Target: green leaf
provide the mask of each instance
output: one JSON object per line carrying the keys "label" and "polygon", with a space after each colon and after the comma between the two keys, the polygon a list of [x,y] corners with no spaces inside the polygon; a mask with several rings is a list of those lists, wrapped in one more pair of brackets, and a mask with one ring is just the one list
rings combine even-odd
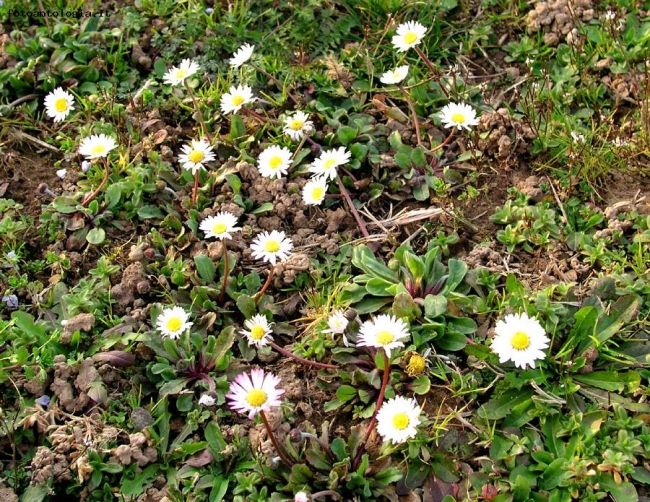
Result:
{"label": "green leaf", "polygon": [[349,385],[343,385],[338,388],[336,392],[336,396],[340,401],[345,402],[349,401],[353,399],[357,396],[357,390],[353,387]]}
{"label": "green leaf", "polygon": [[213,421],[206,427],[205,432],[205,438],[208,444],[208,446],[212,451],[213,453],[218,454],[222,453],[227,447],[227,443],[224,438],[219,427],[218,423]]}
{"label": "green leaf", "polygon": [[259,207],[252,211],[252,214],[256,215],[273,210],[274,206],[271,202],[265,202]]}
{"label": "green leaf", "polygon": [[379,261],[365,244],[353,247],[352,260],[353,265],[360,269],[369,275],[380,278],[393,283],[398,283],[397,274]]}
{"label": "green leaf", "polygon": [[331,444],[331,449],[336,458],[340,461],[342,461],[349,457],[347,451],[345,441],[341,438],[335,438]]}
{"label": "green leaf", "polygon": [[388,289],[395,284],[379,278],[371,278],[366,284],[366,289],[368,293],[374,296],[392,296],[391,292]]}
{"label": "green leaf", "polygon": [[231,325],[224,328],[216,339],[215,345],[210,355],[214,361],[218,361],[226,355],[227,351],[231,348],[234,343],[235,339],[235,327]]}
{"label": "green leaf", "polygon": [[179,412],[187,412],[191,410],[193,405],[194,400],[194,396],[193,392],[188,394],[184,394],[178,397],[176,401],[176,406]]}
{"label": "green leaf", "polygon": [[499,420],[509,415],[513,407],[530,399],[531,395],[531,391],[521,390],[512,390],[491,399],[477,410],[477,415],[482,418],[488,420]]}
{"label": "green leaf", "polygon": [[233,141],[246,135],[246,128],[245,124],[243,120],[239,114],[233,114],[231,117],[231,121],[230,134]]}
{"label": "green leaf", "polygon": [[227,175],[226,176],[226,180],[232,189],[235,195],[240,193],[242,183],[239,177],[235,174],[229,174]]}
{"label": "green leaf", "polygon": [[639,502],[639,496],[634,485],[625,481],[618,484],[611,474],[604,473],[601,475],[600,484],[601,488],[610,493],[616,502]]}
{"label": "green leaf", "polygon": [[200,278],[205,281],[209,283],[213,281],[214,279],[216,269],[214,264],[209,256],[204,254],[199,254],[194,257],[195,265]]}
{"label": "green leaf", "polygon": [[563,458],[558,458],[551,463],[544,471],[539,482],[539,488],[543,490],[552,490],[561,486],[561,483],[570,477],[571,473],[567,468],[567,460]]}
{"label": "green leaf", "polygon": [[624,372],[620,373],[615,371],[597,371],[591,373],[577,374],[572,377],[577,382],[613,392],[622,392],[629,386],[628,392],[633,392],[639,387],[641,379],[639,374],[634,371]]}
{"label": "green leaf", "polygon": [[454,259],[450,259],[448,265],[449,270],[449,274],[446,282],[440,294],[446,294],[455,290],[462,281],[468,271],[468,267],[466,263],[460,260]]}
{"label": "green leaf", "polygon": [[237,306],[240,311],[246,318],[251,318],[254,314],[255,316],[256,308],[255,300],[251,297],[247,295],[243,294],[238,297],[236,302]]}
{"label": "green leaf", "polygon": [[48,495],[50,490],[49,483],[42,483],[37,485],[29,484],[23,493],[20,499],[21,502],[42,502]]}
{"label": "green leaf", "polygon": [[428,376],[424,375],[420,375],[410,384],[411,390],[415,393],[420,395],[424,395],[428,393],[431,386],[431,382]]}
{"label": "green leaf", "polygon": [[388,139],[389,143],[393,150],[398,151],[403,145],[400,134],[396,129],[393,133],[391,133]]}
{"label": "green leaf", "polygon": [[425,317],[429,318],[433,318],[444,314],[447,310],[447,298],[441,295],[434,295],[428,294],[424,300]]}
{"label": "green leaf", "polygon": [[145,205],[140,208],[137,213],[140,219],[163,218],[164,215],[158,206],[150,205]]}
{"label": "green leaf", "polygon": [[344,126],[338,129],[337,134],[339,140],[342,145],[347,146],[350,142],[356,138],[357,134],[357,130],[348,126]]}
{"label": "green leaf", "polygon": [[179,379],[175,379],[164,383],[160,389],[159,394],[161,398],[167,395],[174,395],[180,393],[184,389],[186,385],[186,381],[181,378]]}
{"label": "green leaf", "polygon": [[416,200],[421,201],[425,201],[429,199],[429,188],[427,184],[423,183],[416,186],[413,191],[413,195]]}
{"label": "green leaf", "polygon": [[424,261],[414,254],[406,250],[403,254],[403,258],[411,274],[416,281],[420,281],[424,277],[425,273],[425,266]]}
{"label": "green leaf", "polygon": [[457,351],[464,349],[467,344],[467,337],[461,333],[451,332],[447,331],[442,337],[437,339],[435,343],[438,348],[452,352]]}
{"label": "green leaf", "polygon": [[90,244],[97,245],[101,244],[105,240],[106,234],[105,236],[105,231],[101,228],[93,228],[86,234],[86,239]]}
{"label": "green leaf", "polygon": [[157,464],[147,466],[142,472],[136,474],[132,480],[123,475],[122,478],[123,481],[119,493],[127,497],[136,497],[142,494],[144,490],[144,486],[153,482],[160,472],[161,466]]}
{"label": "green leaf", "polygon": [[407,318],[408,322],[412,322],[419,318],[422,314],[421,308],[414,301],[410,294],[402,292],[396,295],[393,302],[392,309],[395,316],[400,319],[403,318]]}

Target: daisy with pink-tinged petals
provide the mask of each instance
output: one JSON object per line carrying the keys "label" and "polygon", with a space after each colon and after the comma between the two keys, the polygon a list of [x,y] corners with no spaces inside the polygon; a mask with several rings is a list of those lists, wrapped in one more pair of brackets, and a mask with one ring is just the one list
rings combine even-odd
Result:
{"label": "daisy with pink-tinged petals", "polygon": [[230,402],[229,404],[230,408],[242,414],[248,415],[248,418],[252,420],[257,413],[264,412],[270,411],[272,407],[277,407],[281,405],[280,397],[285,393],[285,389],[278,389],[277,387],[281,382],[280,378],[270,373],[266,374],[260,369],[254,369],[249,373],[243,373],[237,376],[230,386],[229,391],[226,397]]}

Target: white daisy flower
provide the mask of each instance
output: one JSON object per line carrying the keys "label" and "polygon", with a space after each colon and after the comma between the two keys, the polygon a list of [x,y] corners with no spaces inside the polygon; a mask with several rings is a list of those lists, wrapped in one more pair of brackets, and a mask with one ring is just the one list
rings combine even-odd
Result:
{"label": "white daisy flower", "polygon": [[228,407],[243,414],[247,414],[249,419],[253,419],[255,415],[261,411],[270,411],[271,407],[277,407],[281,405],[281,396],[285,393],[285,389],[278,389],[277,387],[281,382],[280,378],[270,373],[265,374],[263,370],[259,369],[252,369],[250,375],[246,373],[239,374],[230,385],[229,389],[230,393],[225,396],[230,402]]}
{"label": "white daisy flower", "polygon": [[369,346],[370,347],[383,348],[387,355],[390,359],[392,349],[399,347],[404,347],[404,343],[399,340],[410,336],[406,323],[402,320],[387,314],[375,316],[374,320],[364,322],[360,327],[357,347]]}
{"label": "white daisy flower", "polygon": [[231,233],[242,229],[235,226],[238,220],[238,218],[233,214],[229,212],[220,212],[214,216],[210,216],[206,218],[201,222],[199,227],[205,234],[205,238],[216,238],[221,240],[225,238],[230,239],[232,238]]}
{"label": "white daisy flower", "polygon": [[529,365],[535,369],[535,361],[546,357],[544,349],[548,348],[550,341],[544,329],[536,318],[530,318],[526,313],[506,315],[503,319],[498,321],[495,327],[495,335],[491,343],[491,349],[499,358],[500,363],[504,363],[510,360],[514,362],[515,366],[524,369]]}
{"label": "white daisy flower", "polygon": [[282,175],[286,175],[292,163],[292,153],[288,148],[275,145],[271,145],[261,152],[258,158],[258,170],[263,177],[270,178],[281,178]]}
{"label": "white daisy flower", "polygon": [[179,155],[179,162],[185,170],[186,169],[191,170],[193,174],[199,169],[205,169],[204,163],[216,160],[216,157],[212,147],[205,138],[200,140],[191,140],[191,143],[184,145],[181,149],[181,155]]}
{"label": "white daisy flower", "polygon": [[320,205],[324,199],[328,188],[327,181],[324,176],[317,176],[306,183],[303,188],[302,194],[303,202],[308,205]]}
{"label": "white daisy flower", "polygon": [[189,328],[194,324],[189,321],[189,314],[181,307],[176,306],[164,310],[158,317],[156,321],[157,329],[162,332],[163,335],[173,339],[177,339]]}
{"label": "white daisy flower", "polygon": [[202,394],[198,402],[198,404],[208,407],[214,406],[216,404],[216,400],[214,398],[207,394]]}
{"label": "white daisy flower", "polygon": [[458,130],[465,129],[469,130],[471,126],[478,125],[479,121],[476,115],[476,111],[469,105],[465,104],[450,103],[441,110],[440,115],[441,120],[445,128],[453,127],[457,127]]}
{"label": "white daisy flower", "polygon": [[408,73],[409,67],[408,65],[398,66],[394,71],[385,72],[380,79],[381,82],[385,84],[397,84],[402,82],[406,77]]}
{"label": "white daisy flower", "polygon": [[332,334],[343,334],[347,328],[349,321],[345,316],[344,313],[339,310],[336,310],[328,317],[328,321],[327,321],[329,329],[323,331]]}
{"label": "white daisy flower", "polygon": [[240,67],[242,65],[250,59],[252,55],[254,50],[254,46],[250,44],[244,44],[235,52],[233,56],[229,61],[230,65],[236,68]]}
{"label": "white daisy flower", "polygon": [[224,114],[234,113],[240,110],[242,106],[253,101],[255,99],[252,94],[252,89],[248,86],[231,86],[229,92],[222,95],[221,98],[220,108]]}
{"label": "white daisy flower", "polygon": [[73,95],[59,87],[55,89],[46,96],[44,102],[46,110],[46,114],[50,117],[54,119],[54,122],[63,121],[74,108],[74,99]]}
{"label": "white daisy flower", "polygon": [[88,159],[92,159],[106,157],[110,151],[116,148],[117,146],[115,139],[104,134],[92,135],[89,137],[82,140],[79,149],[79,153]]}
{"label": "white daisy flower", "polygon": [[405,51],[420,43],[426,32],[428,29],[418,22],[409,21],[398,26],[396,33],[392,38],[392,43],[399,53]]}
{"label": "white daisy flower", "polygon": [[273,230],[270,233],[265,231],[258,235],[253,241],[251,245],[252,253],[253,258],[260,259],[275,265],[278,260],[282,262],[287,260],[293,248],[293,244],[291,240],[285,236],[285,232]]}
{"label": "white daisy flower", "polygon": [[377,432],[383,437],[384,441],[390,441],[394,444],[404,443],[407,439],[416,437],[417,431],[416,427],[421,423],[419,416],[422,410],[415,399],[399,396],[385,401],[377,414]]}
{"label": "white daisy flower", "polygon": [[179,67],[172,67],[163,77],[165,83],[172,85],[178,85],[183,83],[185,79],[190,77],[198,71],[200,67],[196,62],[190,59],[184,59]]}
{"label": "white daisy flower", "polygon": [[244,330],[240,330],[240,333],[246,337],[250,346],[254,345],[258,347],[262,347],[268,345],[268,342],[273,340],[271,333],[271,325],[263,314],[257,314],[250,319],[245,321],[244,326],[248,329]]}
{"label": "white daisy flower", "polygon": [[329,180],[336,178],[337,174],[336,168],[349,162],[352,154],[344,147],[340,147],[340,148],[322,152],[320,156],[315,160],[309,170],[311,172],[318,176],[323,176]]}
{"label": "white daisy flower", "polygon": [[313,130],[313,122],[308,120],[309,119],[309,115],[301,111],[296,111],[293,115],[289,116],[284,119],[284,125],[283,132],[289,136],[293,141],[300,140],[304,137],[303,136],[311,134]]}

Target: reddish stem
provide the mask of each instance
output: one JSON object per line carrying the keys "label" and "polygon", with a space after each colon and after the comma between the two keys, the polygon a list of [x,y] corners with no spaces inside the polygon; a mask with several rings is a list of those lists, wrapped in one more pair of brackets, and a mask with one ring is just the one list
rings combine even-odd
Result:
{"label": "reddish stem", "polygon": [[99,193],[108,180],[109,174],[109,170],[108,159],[109,158],[105,157],[105,172],[104,177],[97,189],[90,194],[86,196],[83,200],[81,204],[83,207],[87,207],[87,206]]}
{"label": "reddish stem", "polygon": [[280,447],[275,437],[268,421],[265,414],[261,409],[259,413],[261,417],[267,431],[269,438],[271,441],[282,462],[288,467],[291,468],[292,464],[286,457]]}
{"label": "reddish stem", "polygon": [[309,365],[320,368],[327,369],[338,369],[338,366],[329,364],[312,361],[308,360],[297,355],[281,347],[272,341],[268,341],[269,345],[275,350],[280,353],[286,356],[294,359],[304,364]]}
{"label": "reddish stem", "polygon": [[369,234],[366,226],[353,203],[351,198],[348,192],[339,176],[337,174],[337,182],[342,195],[343,195],[346,200],[351,211],[364,237],[368,238]]}
{"label": "reddish stem", "polygon": [[198,168],[195,172],[194,184],[192,194],[192,204],[196,204],[198,192],[199,178],[199,170]]}
{"label": "reddish stem", "polygon": [[430,154],[442,148],[449,143],[449,142],[453,137],[455,133],[455,129],[452,129],[450,134],[449,135],[441,144],[434,148],[430,150]]}
{"label": "reddish stem", "polygon": [[433,73],[437,77],[439,86],[445,95],[448,100],[449,98],[449,94],[447,90],[443,86],[440,80],[440,74],[433,64],[429,59],[423,52],[419,47],[415,46],[414,48],[419,56]]}
{"label": "reddish stem", "polygon": [[417,143],[420,147],[422,143],[421,138],[420,126],[414,105],[408,94],[401,83],[399,83],[398,87],[402,93],[406,101],[411,112],[413,118],[416,135]]}
{"label": "reddish stem", "polygon": [[228,254],[226,241],[225,237],[222,241],[223,248],[222,252],[224,260],[224,274],[223,281],[220,294],[220,304],[223,308],[224,302],[226,289],[228,276],[229,272],[228,267]]}
{"label": "reddish stem", "polygon": [[273,277],[274,273],[274,265],[271,265],[271,270],[270,268],[269,274],[265,283],[260,291],[257,295],[255,299],[255,304],[257,305],[261,299],[263,295],[268,288]]}
{"label": "reddish stem", "polygon": [[384,357],[384,371],[380,391],[372,418],[366,432],[364,443],[361,445],[352,465],[352,470],[356,470],[361,460],[362,456],[365,451],[365,447],[376,422],[376,417],[383,402],[390,374],[390,361],[388,356],[384,349],[383,353]]}

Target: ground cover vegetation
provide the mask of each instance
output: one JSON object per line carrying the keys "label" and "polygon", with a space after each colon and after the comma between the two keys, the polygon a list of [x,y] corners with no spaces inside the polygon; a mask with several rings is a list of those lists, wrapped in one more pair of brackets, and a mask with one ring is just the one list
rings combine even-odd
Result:
{"label": "ground cover vegetation", "polygon": [[650,3],[627,0],[434,0],[160,1],[6,0],[0,7],[0,489],[1,500],[178,501],[549,501],[642,501],[650,496],[649,316],[650,312],[649,107]]}

